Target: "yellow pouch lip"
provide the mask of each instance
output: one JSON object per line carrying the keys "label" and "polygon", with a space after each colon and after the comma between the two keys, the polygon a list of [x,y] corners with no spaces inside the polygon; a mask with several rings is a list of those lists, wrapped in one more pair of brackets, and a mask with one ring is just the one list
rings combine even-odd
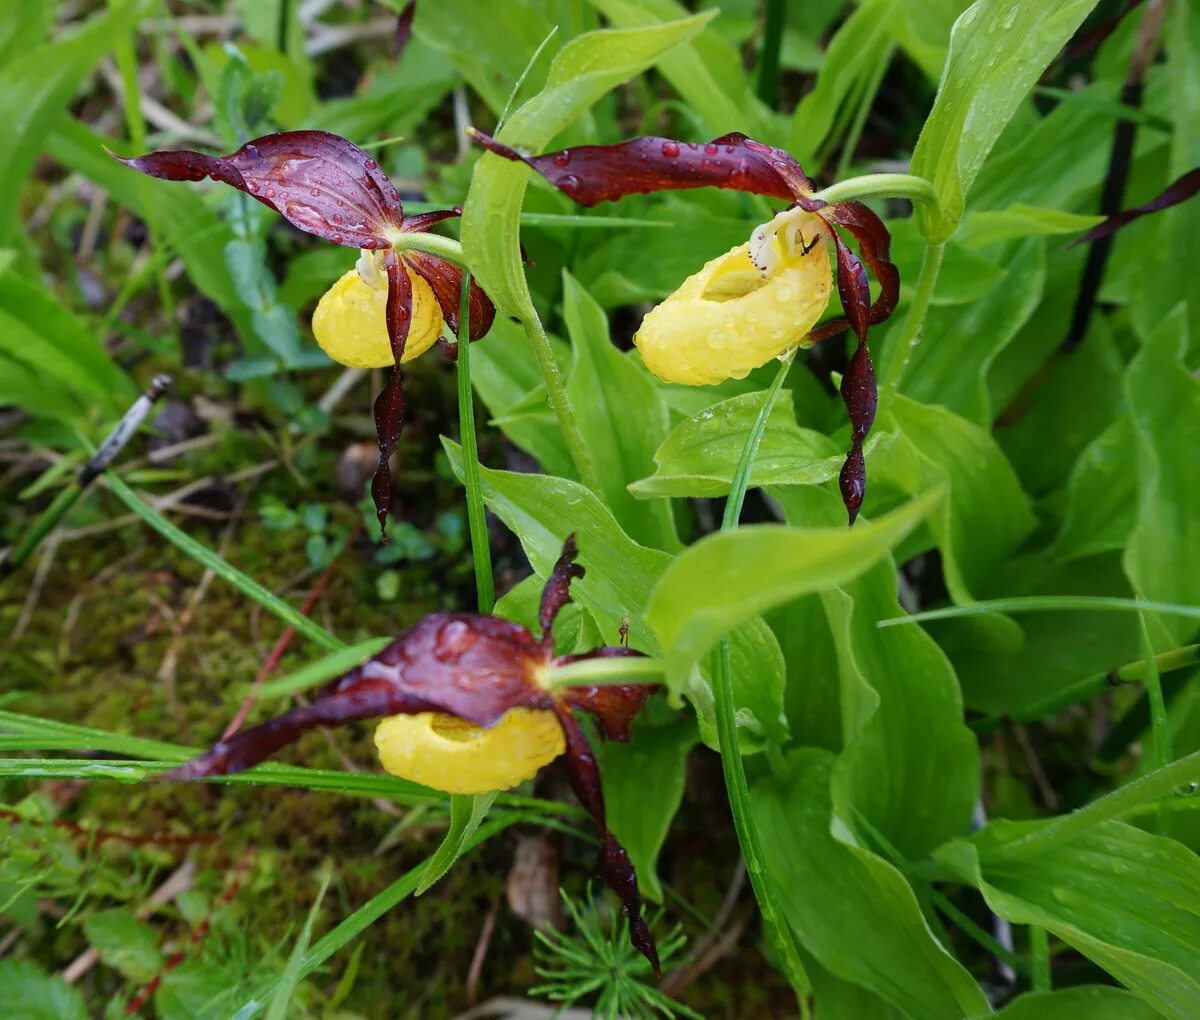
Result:
{"label": "yellow pouch lip", "polygon": [[[776,240],[776,263],[765,278],[751,261],[749,241],[712,260],[646,316],[634,339],[649,370],[664,381],[692,385],[710,385],[732,378],[743,378],[753,369],[793,348],[817,323],[828,305],[833,277],[823,231],[814,224],[812,232],[815,241],[807,251],[784,252]],[[754,279],[761,281],[757,286],[750,286]]]}
{"label": "yellow pouch lip", "polygon": [[390,773],[430,787],[452,793],[472,794],[507,789],[531,777],[565,751],[565,738],[555,715],[549,710],[513,708],[489,728],[478,727],[449,714],[430,712],[389,717],[381,721],[375,732],[375,743],[383,768]]}
{"label": "yellow pouch lip", "polygon": [[[367,285],[355,268],[342,275],[322,296],[312,317],[312,331],[319,345],[335,362],[354,368],[375,368],[391,366],[394,362],[386,324],[387,288]],[[429,349],[443,332],[443,315],[432,289],[423,277],[404,266],[412,288],[412,320],[401,363],[407,363]]]}

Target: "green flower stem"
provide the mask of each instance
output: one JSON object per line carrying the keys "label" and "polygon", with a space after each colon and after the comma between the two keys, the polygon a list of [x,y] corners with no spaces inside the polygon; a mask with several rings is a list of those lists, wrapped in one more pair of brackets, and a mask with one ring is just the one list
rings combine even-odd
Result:
{"label": "green flower stem", "polygon": [[[735,828],[767,935],[783,971],[797,991],[807,991],[809,984],[786,921],[778,912],[774,882],[766,863],[753,814],[747,781],[739,745],[735,718],[729,641],[724,637],[719,644],[713,679],[714,708],[723,770]],[[733,478],[720,530],[729,531],[737,528],[749,481],[753,460],[761,443],[769,416],[795,356],[794,350],[785,357],[754,421]]]}
{"label": "green flower stem", "polygon": [[531,313],[522,323],[538,364],[547,393],[547,399],[556,417],[569,453],[583,483],[589,489],[597,493],[601,491],[598,476],[570,405],[563,377],[559,369],[543,326],[535,310],[530,306]]}
{"label": "green flower stem", "polygon": [[853,200],[863,200],[873,198],[904,198],[916,203],[926,204],[936,207],[938,203],[937,194],[933,184],[924,178],[901,173],[883,173],[852,177],[838,182],[823,190],[816,193],[814,197],[831,204]]}
{"label": "green flower stem", "polygon": [[[569,403],[562,374],[559,370],[543,326],[535,311],[530,307],[530,314],[521,320],[535,356],[547,393],[547,399],[557,419],[569,452],[583,483],[593,491],[600,491],[599,480]],[[417,232],[399,234],[391,240],[396,251],[412,250],[434,255],[467,269],[468,265],[460,243],[453,239],[430,233]]]}
{"label": "green flower stem", "polygon": [[470,371],[470,294],[471,274],[464,270],[461,283],[457,353],[457,373],[460,431],[468,522],[476,582],[478,611],[485,614],[492,612],[495,600],[493,574],[482,489],[474,415],[474,400]]}
{"label": "green flower stem", "polygon": [[161,535],[186,554],[272,613],[285,623],[326,650],[335,651],[346,647],[342,641],[250,577],[238,570],[217,554],[184,532],[137,496],[118,475],[109,473],[104,476],[111,491],[129,508]]}
{"label": "green flower stem", "polygon": [[[1144,681],[1149,676],[1144,659],[1139,659],[1110,671],[1093,674],[1063,690],[1052,697],[1039,702],[1020,712],[987,716],[968,722],[969,727],[977,733],[992,732],[1010,723],[1021,724],[1036,722],[1056,714],[1075,704],[1088,700],[1103,691],[1116,685]],[[1154,657],[1155,672],[1161,674],[1200,664],[1200,644],[1191,644],[1164,652]]]}
{"label": "green flower stem", "polygon": [[441,258],[465,269],[469,268],[460,242],[455,239],[428,232],[412,232],[410,233],[399,233],[389,238],[395,250],[401,252],[407,250],[418,251]]}
{"label": "green flower stem", "polygon": [[542,683],[550,689],[574,686],[634,683],[645,684],[661,683],[665,675],[665,665],[662,660],[645,657],[620,657],[587,659],[550,667],[542,678]]}
{"label": "green flower stem", "polygon": [[892,348],[887,361],[886,370],[880,386],[880,406],[890,403],[897,393],[912,351],[916,344],[926,316],[940,269],[944,252],[944,245],[939,244],[926,247],[913,298],[898,339],[888,345]]}
{"label": "green flower stem", "polygon": [[759,53],[756,86],[756,92],[763,103],[770,107],[775,106],[779,82],[779,62],[786,17],[787,0],[765,0],[765,23],[762,42]]}
{"label": "green flower stem", "polygon": [[1050,958],[1048,936],[1046,929],[1040,926],[1034,925],[1029,928],[1030,951],[1032,975],[1032,986],[1034,992],[1047,992],[1051,990],[1051,981]]}

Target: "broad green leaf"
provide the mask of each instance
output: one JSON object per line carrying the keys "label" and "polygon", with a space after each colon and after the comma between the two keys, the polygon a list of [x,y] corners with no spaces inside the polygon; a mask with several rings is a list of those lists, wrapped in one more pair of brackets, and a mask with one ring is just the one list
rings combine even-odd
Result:
{"label": "broad green leaf", "polygon": [[662,903],[662,887],[656,870],[657,860],[673,818],[682,802],[685,759],[698,738],[695,728],[688,719],[661,726],[645,725],[639,720],[628,743],[606,741],[596,745],[602,771],[603,787],[609,826],[630,855],[643,893],[654,902]]}
{"label": "broad green leaf", "polygon": [[[1136,521],[1124,557],[1125,570],[1136,592],[1147,599],[1200,605],[1200,481],[1196,469],[1197,452],[1200,448],[1200,383],[1183,361],[1189,347],[1184,309],[1180,306],[1159,326],[1130,366],[1126,378],[1126,395],[1136,443],[1136,459],[1126,470],[1137,470],[1138,506]],[[1186,642],[1195,630],[1192,622],[1156,615],[1147,622],[1158,652]]]}
{"label": "broad green leaf", "polygon": [[856,580],[822,595],[838,654],[842,686],[843,751],[834,769],[833,797],[839,813],[855,828],[857,812],[907,859],[920,860],[944,840],[967,830],[979,789],[979,754],[976,738],[962,721],[962,698],[953,669],[939,646],[920,627],[877,628],[877,620],[903,615],[896,596],[896,569],[889,557]]}
{"label": "broad green leaf", "polygon": [[[441,2],[418,5],[413,30],[416,40],[435,50],[458,71],[494,114],[499,115],[505,106],[512,88],[545,38],[556,25],[555,14],[546,3],[535,0],[509,0],[502,17],[491,17],[479,8],[476,0],[445,0]],[[544,55],[530,75],[544,73]]]}
{"label": "broad green leaf", "polygon": [[428,861],[415,891],[418,896],[426,891],[446,874],[465,850],[467,843],[485,819],[492,804],[497,796],[496,792],[480,794],[452,794],[450,800],[450,826],[438,849]]}
{"label": "broad green leaf", "polygon": [[[770,144],[776,141],[775,119],[754,93],[750,77],[743,71],[743,58],[738,49],[718,32],[715,26],[710,26],[695,38],[675,48],[658,61],[658,69],[701,121],[709,135],[716,136],[732,131],[739,131]],[[615,28],[631,28],[662,24],[686,17],[692,12],[674,0],[589,0]]]}
{"label": "broad green leaf", "polygon": [[789,149],[794,157],[810,171],[816,173],[819,152],[838,135],[853,114],[853,106],[858,95],[876,76],[879,64],[886,59],[894,45],[889,25],[897,0],[867,0],[854,9],[838,29],[826,48],[815,86],[797,105],[792,116]]}
{"label": "broad green leaf", "polygon": [[157,940],[154,930],[126,909],[110,909],[91,915],[84,920],[84,933],[93,947],[98,951],[103,962],[117,970],[130,981],[145,983],[154,978],[163,967],[163,959],[157,947]]}
{"label": "broad green leaf", "polygon": [[[586,574],[572,584],[572,597],[593,615],[608,643],[614,643],[621,623],[628,620],[630,646],[654,655],[659,641],[645,619],[646,599],[672,558],[666,553],[636,544],[620,527],[609,509],[591,492],[579,483],[556,477],[505,472],[484,468],[481,473],[483,496],[490,509],[518,537],[535,571],[544,578],[549,574],[567,536],[575,533]],[[785,671],[779,647],[766,623],[746,613],[730,640],[733,666],[734,699],[744,753],[761,749],[764,739],[781,742],[788,736],[782,702]],[[712,696],[707,675],[696,679],[689,667],[673,679],[671,693],[685,692],[695,705],[704,739],[711,744]],[[442,439],[453,469],[461,478],[461,452],[456,443]]]}
{"label": "broad green leaf", "polygon": [[1063,0],[1054,4],[1032,3],[1027,0],[979,0],[959,17],[952,30],[949,51],[932,111],[926,121],[913,154],[911,172],[932,181],[938,194],[941,209],[918,208],[922,230],[932,244],[944,242],[954,231],[964,211],[966,195],[1001,132],[1046,67],[1076,31],[1097,0]]}
{"label": "broad green leaf", "polygon": [[[964,305],[931,309],[922,332],[922,342],[914,349],[905,377],[904,392],[915,399],[941,405],[986,428],[994,418],[987,381],[992,364],[1026,324],[1042,300],[1045,283],[1045,242],[1036,238],[1016,245],[1006,263],[1009,267],[1007,275],[978,300]],[[884,365],[888,361],[885,347]]]}
{"label": "broad green leaf", "polygon": [[1046,992],[1029,992],[1019,996],[997,1013],[980,1014],[978,1020],[985,1016],[997,1020],[1157,1020],[1162,1015],[1130,992],[1115,987],[1086,985]]}
{"label": "broad green leaf", "polygon": [[48,42],[25,52],[0,70],[0,122],[5,128],[5,143],[0,154],[0,244],[11,242],[20,228],[21,218],[16,214],[23,182],[38,155],[44,138],[79,86],[108,50],[146,14],[155,0],[138,0],[92,18],[66,37]]}
{"label": "broad green leaf", "polygon": [[[553,59],[544,90],[515,111],[497,136],[504,144],[542,151],[555,135],[611,89],[645,70],[673,47],[695,36],[713,16],[711,12],[648,28],[589,32],[570,41]],[[495,302],[500,313],[528,321],[535,316],[524,273],[519,244],[519,215],[529,176],[529,168],[486,153],[476,167],[464,209],[461,236],[475,276]]]}
{"label": "broad green leaf", "polygon": [[34,49],[44,42],[55,20],[57,5],[50,3],[29,3],[25,0],[5,0],[0,5],[0,24],[5,25],[6,35],[0,43],[0,69],[12,60]]}
{"label": "broad green leaf", "polygon": [[813,989],[813,1001],[822,1020],[908,1020],[907,1015],[867,988],[835,976],[808,954],[802,952],[805,969],[811,978]]}
{"label": "broad green leaf", "polygon": [[828,792],[835,758],[827,752],[806,748],[786,755],[786,771],[756,779],[750,790],[767,864],[775,879],[781,908],[800,943],[829,971],[841,980],[862,986],[912,1017],[924,1020],[954,1020],[988,1010],[987,1002],[974,979],[937,941],[926,922],[911,888],[895,868],[869,851],[836,839],[832,832],[846,830],[832,811]]}
{"label": "broad green leaf", "polygon": [[[154,1006],[159,1020],[222,1020],[234,1016],[240,996],[239,991],[241,974],[206,959],[190,958],[166,974],[154,997]],[[265,1002],[258,1005],[260,1011]]]}
{"label": "broad green leaf", "polygon": [[0,989],[3,993],[4,1009],[13,1020],[86,1020],[88,1013],[81,992],[56,975],[49,975],[40,970],[36,964],[28,960],[7,959],[0,961]]}
{"label": "broad green leaf", "polygon": [[[72,404],[85,410],[97,410],[107,416],[120,415],[136,395],[136,390],[127,376],[112,362],[92,331],[41,284],[9,272],[0,275],[0,352],[38,380],[34,396],[45,386],[75,399],[64,401],[55,417],[70,413]],[[10,394],[17,406],[24,406],[21,393]]]}
{"label": "broad green leaf", "polygon": [[669,682],[680,682],[721,636],[760,613],[806,594],[826,590],[855,578],[880,559],[936,508],[945,495],[940,489],[926,493],[884,518],[850,528],[798,528],[765,524],[708,536],[676,557],[659,579],[646,609],[646,618],[657,634],[667,658]]}
{"label": "broad green leaf", "polygon": [[966,603],[994,584],[997,571],[1007,562],[1036,523],[1028,500],[1011,466],[988,431],[940,406],[923,404],[901,395],[893,403],[894,424],[884,425],[897,436],[872,463],[872,470],[907,494],[914,496],[936,486],[946,487],[946,499],[931,516],[928,524],[942,555],[947,588],[955,602]]}
{"label": "broad green leaf", "polygon": [[1166,1017],[1190,1020],[1200,999],[1200,858],[1177,841],[1151,834],[1117,821],[1107,821],[1036,856],[1023,855],[1017,862],[1006,856],[1005,842],[1020,833],[1046,827],[1046,823],[994,822],[973,840],[952,843],[938,851],[938,859],[982,892],[991,909],[1011,922],[1040,925],[1093,960]]}
{"label": "broad green leaf", "polygon": [[958,243],[969,249],[979,249],[990,245],[1029,237],[1063,235],[1081,233],[1093,227],[1103,220],[1101,216],[1081,214],[1020,203],[1015,203],[1004,209],[971,211],[967,214],[955,236]]}
{"label": "broad green leaf", "polygon": [[563,314],[576,356],[566,390],[582,436],[600,481],[601,495],[626,533],[642,544],[672,552],[679,544],[669,501],[658,499],[648,505],[637,501],[626,486],[651,471],[655,449],[670,429],[669,411],[660,389],[642,366],[620,352],[610,340],[608,322],[602,309],[569,273],[564,273]]}
{"label": "broad green leaf", "polygon": [[937,81],[945,62],[952,28],[956,20],[971,0],[923,0],[919,3],[901,3],[897,5],[894,20],[890,27],[895,39],[932,82]]}
{"label": "broad green leaf", "polygon": [[[727,494],[750,430],[767,392],[745,394],[717,403],[678,424],[654,453],[655,473],[632,483],[628,489],[640,499],[662,496],[718,497]],[[790,390],[781,390],[769,416],[760,448],[752,466],[749,486],[820,484],[838,476],[846,454],[833,440],[819,432],[797,426]]]}
{"label": "broad green leaf", "polygon": [[780,644],[787,670],[784,700],[789,729],[795,742],[800,746],[819,747],[834,751],[841,750],[842,732],[838,666],[836,650],[820,595],[800,597],[763,615]]}

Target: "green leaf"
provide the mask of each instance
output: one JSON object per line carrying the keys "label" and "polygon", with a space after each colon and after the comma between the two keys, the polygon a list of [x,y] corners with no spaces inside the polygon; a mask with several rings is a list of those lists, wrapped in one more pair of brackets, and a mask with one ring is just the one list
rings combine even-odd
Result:
{"label": "green leaf", "polygon": [[313,929],[322,903],[333,875],[332,868],[326,863],[323,873],[317,895],[308,914],[304,925],[289,957],[288,962],[273,992],[265,1020],[287,1020],[290,1001],[301,978],[301,970],[311,941]]}
{"label": "green leaf", "polygon": [[1055,557],[1065,560],[1123,548],[1133,528],[1138,509],[1135,436],[1130,415],[1122,415],[1087,447],[1075,462],[1068,480],[1062,524],[1053,549]]}
{"label": "green leaf", "polygon": [[938,192],[940,210],[922,207],[917,210],[923,232],[931,243],[943,243],[954,231],[964,211],[966,195],[1001,132],[1047,66],[1077,30],[1097,0],[1062,0],[1054,5],[1015,0],[978,0],[954,24],[947,58],[935,103],[914,149],[910,173],[931,180]]}
{"label": "green leaf", "polygon": [[147,983],[157,975],[163,966],[163,959],[157,948],[157,940],[154,930],[127,910],[111,909],[91,915],[84,920],[84,931],[88,940],[99,953],[102,961],[117,970],[126,978],[137,983]]}
{"label": "green leaf", "polygon": [[4,1008],[11,1020],[86,1020],[88,1013],[79,989],[67,984],[61,977],[44,974],[33,962],[26,960],[2,960],[0,964],[0,987],[3,991]]}
{"label": "green leaf", "polygon": [[939,850],[937,858],[982,892],[991,909],[1011,922],[1040,925],[1097,963],[1166,1017],[1190,1020],[1200,995],[1200,858],[1177,841],[1154,835],[1120,822],[1106,821],[1037,855],[1023,854],[1018,861],[1007,855],[1005,843],[1017,834],[1046,827],[1046,823],[993,822],[973,840],[955,842]]}
{"label": "green leaf", "polygon": [[1162,1015],[1133,994],[1122,989],[1106,986],[1088,986],[1084,985],[1050,992],[1028,993],[1021,995],[997,1013],[980,1014],[978,1020],[984,1017],[996,1020],[1157,1020]]}
{"label": "green leaf", "polygon": [[695,728],[688,719],[662,726],[645,725],[639,720],[628,743],[606,741],[597,745],[603,780],[603,790],[609,826],[630,855],[643,893],[654,902],[662,903],[662,887],[656,870],[658,856],[664,843],[672,820],[682,801],[685,759],[697,740]]}
{"label": "green leaf", "polygon": [[906,858],[918,861],[951,835],[966,832],[979,790],[980,763],[977,740],[963,722],[961,695],[953,668],[934,640],[918,627],[877,628],[877,620],[903,615],[896,596],[896,569],[889,558],[850,584],[822,595],[837,650],[842,682],[842,719],[844,748],[834,771],[833,797],[839,813],[852,822],[857,811]]}
{"label": "green leaf", "polygon": [[990,432],[940,406],[926,405],[899,395],[893,404],[894,423],[889,428],[897,437],[875,460],[877,475],[913,497],[938,485],[946,488],[946,499],[931,516],[928,524],[942,555],[946,583],[954,602],[965,603],[995,583],[995,577],[1036,524],[1029,500]]}
{"label": "green leaf", "polygon": [[[766,390],[737,396],[711,406],[677,425],[654,454],[655,472],[628,487],[637,498],[664,496],[721,496],[727,494],[751,427],[766,396]],[[750,476],[749,487],[772,485],[815,485],[837,477],[846,456],[836,443],[822,433],[797,426],[790,390],[782,390],[772,408]]]}
{"label": "green leaf", "polygon": [[[714,136],[733,131],[740,131],[764,142],[773,143],[777,132],[773,117],[754,92],[750,76],[744,73],[742,53],[712,25],[693,39],[676,47],[658,61],[658,69],[702,123],[707,133]],[[589,0],[615,28],[631,28],[663,24],[687,17],[690,11],[674,0]]]}
{"label": "green leaf", "polygon": [[1016,246],[1005,263],[1010,267],[1006,276],[978,300],[963,305],[931,309],[922,332],[922,341],[913,352],[905,377],[904,392],[913,399],[939,404],[981,426],[990,426],[993,416],[987,378],[994,362],[1016,337],[1041,303],[1045,286],[1045,242],[1035,238]]}
{"label": "green leaf", "polygon": [[669,682],[680,683],[717,640],[742,622],[804,594],[824,590],[853,579],[874,564],[934,510],[944,496],[943,490],[929,492],[881,519],[849,528],[798,528],[765,524],[709,536],[687,549],[672,561],[651,593],[645,617],[659,637],[666,656]]}
{"label": "green leaf", "polygon": [[821,965],[841,980],[864,987],[910,1016],[928,1020],[956,1020],[988,1009],[987,1002],[972,976],[938,943],[925,921],[912,890],[898,870],[869,851],[837,840],[832,833],[843,826],[833,813],[828,793],[835,756],[821,750],[804,749],[787,754],[785,772],[756,780],[750,790],[767,864],[776,881],[779,904],[798,939]]}
{"label": "green leaf", "polygon": [[856,96],[875,78],[879,64],[891,52],[893,44],[889,23],[897,6],[896,0],[867,0],[852,11],[836,32],[826,48],[815,86],[797,105],[792,116],[789,149],[799,162],[815,173],[818,154],[845,126],[852,114]]}
{"label": "green leaf", "polygon": [[142,18],[146,16],[154,0],[138,0],[93,17],[67,36],[28,50],[0,70],[0,121],[5,127],[5,143],[0,154],[0,244],[10,243],[19,231],[22,220],[17,211],[23,183],[39,153],[44,138],[79,86],[107,51]]}
{"label": "green leaf", "polygon": [[428,861],[415,890],[415,895],[421,895],[442,878],[465,851],[468,842],[485,819],[498,793],[491,792],[477,795],[453,794],[450,799],[450,826],[438,849]]}
{"label": "green leaf", "polygon": [[[514,113],[496,137],[506,144],[541,152],[554,136],[607,92],[653,65],[667,50],[695,36],[716,12],[708,12],[685,19],[645,28],[589,32],[572,40],[554,57],[544,89]],[[528,167],[487,153],[477,165],[464,208],[461,235],[475,278],[495,302],[500,313],[527,321],[535,317],[519,247],[519,217],[529,175]]]}
{"label": "green leaf", "polygon": [[1034,237],[1081,233],[1103,221],[1103,216],[1086,215],[1021,203],[1015,203],[1004,209],[971,211],[967,214],[955,236],[959,244],[970,249],[977,249],[1007,241]]}
{"label": "green leaf", "polygon": [[[1189,348],[1184,307],[1179,306],[1156,330],[1130,366],[1126,379],[1126,395],[1137,445],[1136,465],[1139,499],[1136,522],[1124,556],[1124,568],[1136,592],[1146,599],[1200,605],[1200,478],[1196,470],[1196,454],[1200,447],[1200,382],[1183,362]],[[1156,652],[1182,644],[1195,632],[1193,622],[1157,616],[1148,621]]]}
{"label": "green leaf", "polygon": [[[41,383],[31,393],[39,398],[46,388],[60,395],[60,405],[53,417],[77,415],[93,408],[110,417],[120,416],[137,394],[130,380],[111,360],[91,329],[69,311],[60,300],[41,284],[9,272],[0,275],[0,351]],[[14,404],[25,406],[20,391],[15,388],[10,395]],[[0,383],[0,392],[8,390],[8,386]]]}
{"label": "green leaf", "polygon": [[184,959],[182,964],[166,974],[154,997],[154,1006],[160,1020],[215,1020],[234,1016],[239,976],[226,968],[205,959]]}
{"label": "green leaf", "polygon": [[[543,578],[548,576],[568,534],[576,534],[585,576],[572,584],[572,597],[593,615],[608,642],[614,641],[622,621],[628,620],[630,646],[654,655],[659,641],[645,619],[647,597],[672,559],[668,554],[639,545],[626,535],[610,512],[593,493],[577,482],[549,476],[504,472],[484,468],[481,473],[484,500],[492,511],[518,537],[535,571]],[[766,624],[749,613],[740,618],[742,625],[731,635],[735,704],[744,752],[761,749],[764,738],[780,743],[788,735],[782,703],[785,670],[778,644]],[[712,668],[706,667],[703,678],[695,678],[690,667],[682,670],[671,685],[672,694],[686,693],[695,705],[705,742],[716,743],[709,678]],[[443,437],[443,444],[455,473],[461,478],[461,454],[459,446]]]}
{"label": "green leaf", "polygon": [[602,309],[569,273],[564,273],[563,314],[575,354],[575,362],[567,383],[567,393],[581,433],[600,480],[601,495],[626,533],[643,545],[670,551],[679,547],[670,503],[662,499],[640,505],[626,486],[650,472],[656,447],[670,428],[669,412],[661,390],[641,365],[623,354],[610,342],[608,324]]}
{"label": "green leaf", "polygon": [[23,0],[5,0],[0,5],[0,24],[5,25],[6,35],[0,46],[0,69],[15,58],[27,53],[44,42],[55,21],[57,9],[55,4],[28,3]]}

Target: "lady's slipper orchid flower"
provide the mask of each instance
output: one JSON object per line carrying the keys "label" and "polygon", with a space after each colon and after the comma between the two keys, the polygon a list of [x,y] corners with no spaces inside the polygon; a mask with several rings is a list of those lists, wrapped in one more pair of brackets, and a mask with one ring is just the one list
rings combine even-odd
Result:
{"label": "lady's slipper orchid flower", "polygon": [[[812,343],[852,327],[859,342],[840,386],[852,426],[851,447],[839,481],[852,525],[865,495],[865,465],[862,448],[876,412],[877,392],[867,340],[868,326],[884,321],[896,307],[900,277],[889,256],[890,236],[880,218],[857,200],[830,204],[817,197],[812,182],[790,154],[734,132],[700,145],[647,135],[613,145],[585,146],[529,157],[475,130],[472,136],[493,154],[526,163],[580,205],[589,206],[628,195],[710,186],[749,192],[790,202],[788,208],[754,230],[748,242],[713,260],[647,315],[634,339],[648,368],[664,381],[696,385],[736,378],[803,343]],[[832,288],[827,249],[832,246],[836,262],[836,283],[845,315],[818,325]],[[880,294],[872,304],[864,260],[880,282]],[[858,240],[862,259],[843,242],[836,228],[841,227]]]}
{"label": "lady's slipper orchid flower", "polygon": [[626,852],[607,827],[599,773],[593,751],[573,709],[581,709],[593,715],[605,739],[627,741],[632,723],[654,686],[635,684],[550,688],[544,680],[551,667],[582,659],[641,655],[623,646],[603,647],[579,656],[557,656],[551,629],[558,612],[570,599],[570,581],[584,575],[572,535],[544,586],[539,609],[540,639],[518,624],[496,616],[473,613],[436,613],[424,618],[372,658],[330,684],[313,702],[239,733],[163,776],[167,779],[191,779],[228,775],[251,767],[314,727],[383,716],[374,737],[383,767],[393,774],[452,793],[474,793],[507,788],[527,779],[565,751],[572,788],[602,832],[599,873],[620,898],[630,922],[632,943],[659,970],[654,939],[642,916],[636,875]]}
{"label": "lady's slipper orchid flower", "polygon": [[[252,140],[228,156],[211,156],[188,150],[159,151],[119,161],[145,174],[168,180],[198,181],[208,177],[234,187],[276,211],[304,232],[363,251],[356,268],[343,275],[320,300],[313,318],[314,336],[332,359],[355,368],[399,366],[437,342],[444,322],[457,334],[462,269],[445,259],[403,246],[404,235],[427,231],[436,223],[461,214],[459,207],[405,217],[396,189],[370,155],[341,136],[321,131],[306,130],[271,134]],[[404,405],[401,375],[397,367],[373,406],[381,454],[372,489],[381,525],[385,525],[391,498],[391,480],[388,462],[403,427]],[[489,330],[496,311],[485,293],[472,282],[470,298],[470,340],[478,339]]]}

